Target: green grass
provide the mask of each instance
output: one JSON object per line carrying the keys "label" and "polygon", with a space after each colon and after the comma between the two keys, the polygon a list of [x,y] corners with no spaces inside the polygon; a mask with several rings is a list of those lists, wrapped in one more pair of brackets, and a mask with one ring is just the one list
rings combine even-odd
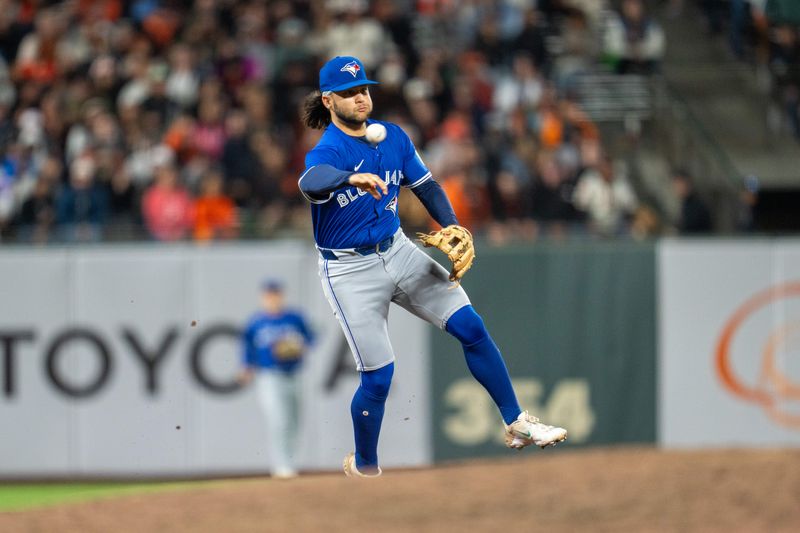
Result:
{"label": "green grass", "polygon": [[202,482],[126,483],[105,482],[107,483],[71,483],[17,484],[0,486],[0,512],[9,511],[16,511],[58,504],[84,501],[120,495],[136,494],[195,486]]}

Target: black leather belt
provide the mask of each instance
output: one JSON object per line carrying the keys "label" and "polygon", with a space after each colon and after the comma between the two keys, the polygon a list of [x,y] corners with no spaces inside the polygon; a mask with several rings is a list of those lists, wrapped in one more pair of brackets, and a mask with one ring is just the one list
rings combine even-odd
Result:
{"label": "black leather belt", "polygon": [[[392,245],[394,241],[394,235],[393,235],[375,244],[377,245],[356,248],[352,250],[344,250],[337,252],[340,254],[350,255],[355,254],[365,256],[380,252],[386,252]],[[319,249],[321,256],[326,259],[331,260],[336,260],[340,259],[333,250],[325,249]]]}

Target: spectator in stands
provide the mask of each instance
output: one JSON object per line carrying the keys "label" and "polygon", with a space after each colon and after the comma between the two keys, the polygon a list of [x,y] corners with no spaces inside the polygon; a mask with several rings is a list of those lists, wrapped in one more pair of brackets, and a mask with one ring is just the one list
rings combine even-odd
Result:
{"label": "spectator in stands", "polygon": [[16,222],[18,229],[18,239],[24,242],[45,243],[52,241],[56,218],[56,189],[62,180],[63,166],[58,158],[50,157],[43,162],[30,195],[24,200],[19,211]]}
{"label": "spectator in stands", "polygon": [[527,110],[536,108],[541,100],[545,87],[545,83],[537,69],[533,59],[530,55],[520,52],[515,55],[512,61],[512,68],[509,73],[500,77],[495,86],[493,101],[495,111],[506,117],[513,111],[517,109]]}
{"label": "spectator in stands", "polygon": [[41,244],[50,242],[56,219],[56,212],[54,182],[41,176],[35,184],[32,194],[23,203],[17,218],[18,232],[19,241]]}
{"label": "spectator in stands", "polygon": [[[298,190],[296,186],[297,176],[288,174],[288,153],[279,141],[265,130],[260,130],[253,133],[250,139],[250,145],[259,163],[260,172],[254,185],[253,195],[257,202],[262,229],[265,234],[270,234],[278,229],[281,224],[285,223],[289,205],[289,198],[293,191]],[[285,183],[287,179],[291,179],[291,188]]]}
{"label": "spectator in stands", "polygon": [[735,222],[737,231],[747,232],[754,231],[758,229],[756,221],[756,212],[758,208],[760,183],[758,177],[754,175],[747,175],[744,180],[744,187],[740,193]]}
{"label": "spectator in stands", "polygon": [[237,224],[234,202],[223,194],[223,181],[221,173],[216,169],[212,169],[205,174],[200,184],[201,192],[194,205],[194,239],[200,241],[206,241],[218,239],[229,239],[236,236]]}
{"label": "spectator in stands", "polygon": [[775,29],[770,54],[770,67],[773,77],[778,100],[784,108],[791,130],[796,139],[800,140],[800,40],[798,36],[798,29],[788,24],[779,24]]}
{"label": "spectator in stands", "polygon": [[479,152],[472,139],[470,124],[467,117],[457,112],[453,112],[443,123],[443,136],[431,148],[431,153],[437,153],[431,161],[431,169],[435,169],[442,187],[450,199],[457,218],[469,227],[473,227],[476,219],[476,210],[470,181],[471,175],[471,169],[479,164]]}
{"label": "spectator in stands", "polygon": [[679,169],[673,172],[672,179],[673,189],[680,202],[680,213],[677,228],[680,234],[701,234],[710,233],[713,227],[711,214],[706,204],[694,189],[692,176],[685,170]]}
{"label": "spectator in stands", "polygon": [[540,142],[543,148],[550,150],[556,150],[565,140],[565,118],[562,114],[557,92],[552,85],[547,87],[543,94],[537,111],[533,117],[534,127],[538,134]]}
{"label": "spectator in stands", "polygon": [[[372,97],[386,101],[379,108],[409,132],[425,160],[454,195],[475,232],[498,226],[510,239],[531,235],[534,204],[542,215],[546,197],[568,203],[580,168],[596,165],[583,161],[579,149],[588,138],[599,144],[599,131],[568,96],[574,76],[592,69],[594,44],[608,0],[577,0],[469,2],[333,0],[257,2],[249,0],[54,2],[0,0],[0,154],[4,163],[0,187],[0,220],[45,220],[50,194],[57,205],[74,194],[72,164],[88,156],[93,164],[90,190],[105,199],[104,238],[130,238],[144,233],[165,241],[189,237],[193,228],[190,190],[214,186],[201,184],[211,169],[221,168],[224,194],[234,200],[245,226],[267,236],[286,228],[305,231],[308,220],[295,184],[307,147],[314,144],[316,134],[298,126],[298,102],[316,83],[316,70],[329,56],[357,49],[369,72],[382,82]],[[639,0],[627,0],[618,21],[623,50],[646,51],[658,27],[644,14]],[[50,188],[35,181],[50,160],[67,169],[65,183],[52,182]],[[131,227],[143,222],[147,232]]]}
{"label": "spectator in stands", "polygon": [[193,223],[192,200],[187,190],[180,184],[177,170],[172,163],[164,163],[156,169],[155,182],[144,192],[142,204],[142,213],[145,224],[152,238],[162,241],[171,241],[183,239],[188,235]]}
{"label": "spectator in stands", "polygon": [[595,38],[589,21],[584,13],[578,10],[572,10],[566,14],[561,33],[563,44],[563,51],[553,58],[552,78],[561,90],[570,90],[576,78],[583,74],[590,72],[596,61],[594,50],[596,46]]}
{"label": "spectator in stands", "polygon": [[524,12],[523,17],[523,25],[521,31],[514,39],[511,47],[519,53],[525,53],[531,57],[536,68],[545,72],[549,65],[549,53],[546,47],[544,29],[537,10],[529,6]]}
{"label": "spectator in stands", "polygon": [[635,210],[639,203],[625,176],[615,168],[610,157],[604,155],[596,167],[590,167],[583,171],[578,180],[573,196],[573,201],[576,208],[586,213],[589,223],[589,229],[599,236],[610,237],[624,234],[626,229],[626,220]]}
{"label": "spectator in stands", "polygon": [[[493,73],[483,56],[471,51],[458,55],[457,62],[459,75],[454,79],[454,105],[462,110],[469,113],[477,123],[474,123],[474,132],[486,133],[487,128],[483,121],[488,119],[487,114],[492,110],[494,93],[494,78]],[[491,120],[497,120],[496,116]]]}
{"label": "spectator in stands", "polygon": [[116,105],[119,113],[124,117],[137,118],[137,113],[150,94],[151,79],[149,75],[150,60],[147,55],[148,51],[139,51],[136,53],[130,52],[121,64],[123,81],[117,95]]}
{"label": "spectator in stands", "polygon": [[191,134],[194,147],[197,153],[213,161],[217,161],[222,155],[226,138],[223,120],[224,118],[224,111],[223,103],[215,99],[209,98],[200,100],[198,112],[198,120]]}
{"label": "spectator in stands", "polygon": [[60,191],[56,199],[57,209],[57,218],[61,239],[68,242],[86,242],[99,241],[102,237],[105,223],[108,216],[109,201],[106,189],[96,181],[96,162],[91,152],[87,152],[75,158],[69,168],[69,181]]}
{"label": "spectator in stands", "polygon": [[532,212],[541,232],[556,238],[563,236],[567,231],[567,224],[576,218],[576,214],[570,198],[572,186],[559,164],[555,153],[551,151],[542,151],[536,161],[536,174],[532,192],[533,197]]}
{"label": "spectator in stands", "polygon": [[632,237],[637,240],[645,240],[662,234],[664,228],[661,219],[653,207],[642,205],[635,210],[632,218],[630,228]]}
{"label": "spectator in stands", "polygon": [[105,182],[109,192],[110,210],[110,226],[107,234],[116,239],[128,239],[139,237],[142,232],[138,231],[141,226],[140,194],[130,176],[120,163],[110,175]]}
{"label": "spectator in stands", "polygon": [[165,87],[165,94],[173,103],[183,110],[189,109],[196,103],[198,95],[200,82],[194,63],[194,55],[192,49],[184,43],[178,43],[171,48],[169,54],[170,66]]}
{"label": "spectator in stands", "polygon": [[390,34],[392,42],[396,45],[394,52],[402,51],[406,58],[408,64],[415,64],[419,61],[415,45],[412,25],[414,21],[412,13],[408,10],[403,9],[403,6],[394,0],[375,0],[373,3],[373,14],[377,22]]}
{"label": "spectator in stands", "polygon": [[179,105],[171,99],[167,93],[167,88],[168,66],[165,61],[159,60],[151,63],[148,69],[149,90],[147,96],[142,103],[142,111],[146,113],[151,113],[159,117],[160,130],[162,130],[173,120],[180,110]]}
{"label": "spectator in stands", "polygon": [[484,56],[491,67],[497,67],[502,65],[506,62],[507,58],[508,47],[501,37],[497,20],[492,16],[487,16],[481,19],[473,48]]}
{"label": "spectator in stands", "polygon": [[665,36],[658,22],[647,15],[645,6],[642,0],[623,0],[621,10],[608,19],[604,37],[604,51],[608,58],[615,66],[616,72],[621,74],[630,73],[648,74],[656,71],[665,51]]}
{"label": "spectator in stands", "polygon": [[58,75],[57,54],[58,42],[66,28],[66,20],[62,12],[55,8],[40,10],[35,19],[35,30],[24,37],[20,43],[16,59],[16,75],[19,79],[44,83],[52,83]]}
{"label": "spectator in stands", "polygon": [[227,114],[225,125],[226,133],[226,140],[223,148],[221,162],[224,172],[226,187],[228,193],[239,207],[253,207],[255,200],[254,192],[258,181],[263,173],[258,157],[251,146],[248,115],[240,109],[235,109]]}
{"label": "spectator in stands", "polygon": [[326,0],[325,5],[333,16],[333,21],[319,37],[318,42],[314,46],[322,57],[328,57],[350,55],[358,55],[365,67],[371,71],[377,68],[388,53],[392,51],[395,46],[389,33],[373,18],[367,12],[368,4],[367,0]]}
{"label": "spectator in stands", "polygon": [[26,35],[31,29],[29,21],[24,20],[20,15],[20,10],[17,2],[13,2],[8,0],[3,0],[0,4],[0,55],[6,64],[11,65],[15,60],[20,43]]}

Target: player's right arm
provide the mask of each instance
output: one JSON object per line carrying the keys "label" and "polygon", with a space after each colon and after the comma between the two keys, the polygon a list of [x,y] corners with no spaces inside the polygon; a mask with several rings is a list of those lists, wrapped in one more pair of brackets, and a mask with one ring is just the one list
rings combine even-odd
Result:
{"label": "player's right arm", "polygon": [[376,199],[380,199],[382,195],[387,194],[388,189],[384,181],[374,174],[368,173],[356,173],[339,170],[329,165],[322,165],[310,166],[299,179],[300,190],[307,199],[313,203],[323,203],[330,199],[333,192],[346,184],[351,185],[368,192]]}
{"label": "player's right arm", "polygon": [[369,173],[356,173],[352,171],[341,170],[336,167],[338,158],[334,150],[317,148],[308,153],[306,157],[306,169],[299,179],[298,184],[302,194],[312,203],[326,203],[332,196],[334,191],[348,184],[369,192],[374,198],[379,199],[389,191],[386,185],[377,175]]}

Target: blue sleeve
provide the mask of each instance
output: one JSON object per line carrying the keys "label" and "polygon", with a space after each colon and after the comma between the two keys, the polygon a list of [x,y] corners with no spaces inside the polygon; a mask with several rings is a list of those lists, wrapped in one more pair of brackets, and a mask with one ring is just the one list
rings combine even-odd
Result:
{"label": "blue sleeve", "polygon": [[331,198],[332,192],[339,188],[346,183],[350,175],[355,173],[351,171],[343,171],[326,164],[311,166],[303,174],[298,182],[301,192],[311,203],[323,203]]}
{"label": "blue sleeve", "polygon": [[419,199],[434,220],[443,227],[455,224],[459,224],[452,206],[446,194],[437,181],[430,179],[420,185],[411,189]]}
{"label": "blue sleeve", "polygon": [[339,170],[340,158],[335,150],[329,146],[317,147],[307,153],[305,160],[306,168],[298,181],[299,188],[304,197],[313,203],[325,203],[332,197],[332,192],[346,183],[348,178],[354,172]]}
{"label": "blue sleeve", "polygon": [[257,365],[257,357],[253,340],[254,332],[253,322],[251,320],[247,325],[242,334],[242,354],[243,364],[249,367],[253,367]]}

